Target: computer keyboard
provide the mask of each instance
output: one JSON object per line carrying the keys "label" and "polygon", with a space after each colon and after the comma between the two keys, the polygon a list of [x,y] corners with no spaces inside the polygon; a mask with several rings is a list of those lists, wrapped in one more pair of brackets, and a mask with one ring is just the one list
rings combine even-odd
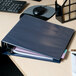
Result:
{"label": "computer keyboard", "polygon": [[6,12],[19,13],[22,11],[27,4],[27,2],[26,1],[22,1],[10,0],[0,0],[0,11]]}

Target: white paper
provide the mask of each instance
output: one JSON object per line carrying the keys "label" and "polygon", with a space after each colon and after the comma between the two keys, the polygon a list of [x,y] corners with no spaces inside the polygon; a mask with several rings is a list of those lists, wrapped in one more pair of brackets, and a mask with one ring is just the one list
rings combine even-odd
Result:
{"label": "white paper", "polygon": [[75,53],[71,53],[71,57],[72,63],[72,76],[76,76],[76,55],[73,54]]}

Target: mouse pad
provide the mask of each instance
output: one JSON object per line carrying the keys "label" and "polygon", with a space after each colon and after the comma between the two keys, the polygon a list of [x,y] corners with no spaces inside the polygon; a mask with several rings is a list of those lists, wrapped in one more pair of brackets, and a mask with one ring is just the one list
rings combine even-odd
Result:
{"label": "mouse pad", "polygon": [[45,7],[46,6],[42,5],[37,5],[30,7],[24,11],[21,15],[21,18],[23,14],[27,14],[31,15],[35,17],[37,16],[34,16],[33,11],[33,9],[37,7],[42,6],[46,8],[48,10],[46,12],[39,17],[38,18],[45,20],[47,20],[52,17],[55,13],[55,8],[48,6]]}

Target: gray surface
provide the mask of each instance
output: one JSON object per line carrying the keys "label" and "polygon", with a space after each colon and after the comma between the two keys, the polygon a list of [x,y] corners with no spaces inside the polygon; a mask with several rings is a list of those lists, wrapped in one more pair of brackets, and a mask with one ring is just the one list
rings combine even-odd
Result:
{"label": "gray surface", "polygon": [[[52,17],[55,13],[55,9],[52,7],[48,6],[44,7],[48,10],[43,14],[41,16],[48,18]],[[30,7],[23,12],[23,13],[27,13],[28,14],[33,15],[33,9],[39,6],[43,6],[41,5],[38,5]]]}

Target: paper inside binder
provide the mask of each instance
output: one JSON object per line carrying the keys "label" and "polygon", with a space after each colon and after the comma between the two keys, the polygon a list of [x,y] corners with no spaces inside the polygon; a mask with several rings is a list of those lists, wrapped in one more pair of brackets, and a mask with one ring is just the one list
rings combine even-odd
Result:
{"label": "paper inside binder", "polygon": [[16,47],[12,49],[12,52],[23,55],[33,57],[40,58],[53,60],[53,58],[47,56],[39,53],[33,52],[29,50],[17,47]]}

